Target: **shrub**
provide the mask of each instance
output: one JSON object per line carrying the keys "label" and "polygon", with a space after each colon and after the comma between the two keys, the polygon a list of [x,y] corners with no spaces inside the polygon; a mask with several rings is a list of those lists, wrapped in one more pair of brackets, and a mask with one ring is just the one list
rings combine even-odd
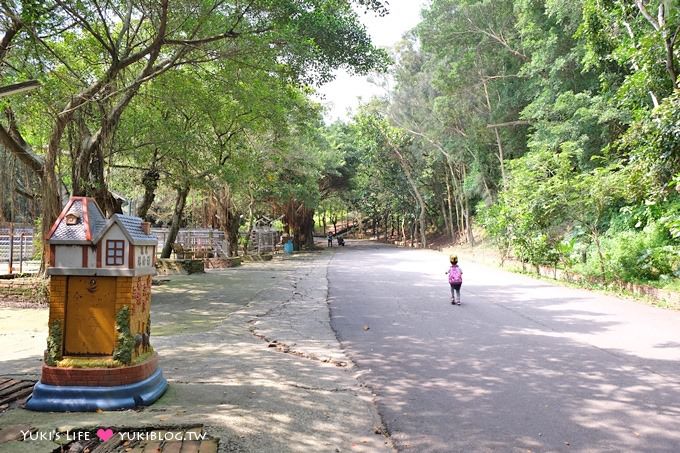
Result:
{"label": "shrub", "polygon": [[657,280],[664,278],[670,278],[677,272],[680,261],[680,247],[673,245],[666,229],[653,222],[641,231],[622,231],[605,240],[606,247],[610,256],[610,263],[612,274],[626,281],[634,281]]}
{"label": "shrub", "polygon": [[[652,222],[643,229],[639,230],[631,229],[624,230],[620,228],[620,223],[616,223],[616,228],[612,228],[602,239],[601,243],[605,259],[606,277],[631,282],[644,282],[666,280],[680,277],[680,245],[670,235],[667,227],[658,222]],[[575,270],[589,277],[595,277],[600,275],[600,267],[599,257],[594,245],[590,244],[587,249],[587,257],[586,262],[575,265]]]}

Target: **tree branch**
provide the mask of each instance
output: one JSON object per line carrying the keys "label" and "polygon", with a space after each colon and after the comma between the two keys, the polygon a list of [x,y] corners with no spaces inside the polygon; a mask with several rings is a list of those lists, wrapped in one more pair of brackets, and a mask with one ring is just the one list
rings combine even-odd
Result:
{"label": "tree branch", "polygon": [[44,165],[41,159],[34,154],[31,149],[23,140],[19,141],[14,137],[13,138],[14,133],[11,133],[0,123],[0,143],[11,152],[24,164],[37,174],[41,179],[44,171]]}
{"label": "tree branch", "polygon": [[486,36],[494,40],[500,44],[504,47],[510,52],[514,55],[525,61],[529,61],[529,57],[523,53],[511,47],[505,38],[501,35],[496,34],[493,30],[488,31],[480,28],[474,24],[472,20],[468,17],[468,22],[473,26],[473,30]]}
{"label": "tree branch", "polygon": [[119,53],[122,42],[124,36],[129,33],[131,22],[133,7],[132,2],[129,2],[126,16],[122,21],[123,25],[116,40],[115,47],[117,52]]}
{"label": "tree branch", "polygon": [[18,33],[22,27],[22,23],[13,17],[11,19],[11,25],[5,32],[0,41],[0,63],[4,60],[10,48],[10,44],[13,39]]}
{"label": "tree branch", "polygon": [[118,60],[118,54],[116,45],[111,35],[108,24],[98,2],[95,0],[94,4],[105,31],[106,37],[110,45],[110,53],[112,58],[114,62]]}
{"label": "tree branch", "polygon": [[[109,54],[113,56],[112,52],[112,48],[107,44],[105,39],[95,31],[94,27],[83,17],[74,9],[60,0],[56,0],[56,3],[59,5],[80,23],[92,36],[96,40],[101,44],[104,49],[106,49]],[[105,28],[109,29],[108,28],[104,22]]]}
{"label": "tree branch", "polygon": [[639,7],[638,8],[647,21],[653,26],[656,31],[660,31],[660,26],[656,19],[649,13],[644,4],[642,0],[635,0],[635,4]]}
{"label": "tree branch", "polygon": [[528,121],[524,120],[515,120],[517,121],[512,121],[494,124],[489,124],[485,127],[490,128],[494,128],[505,127],[523,125],[528,125],[532,124]]}
{"label": "tree branch", "polygon": [[[185,45],[192,46],[210,43],[229,38],[230,39],[237,38],[243,35],[245,33],[236,32],[231,30],[222,34],[204,38],[198,39],[168,39],[164,40],[164,44],[175,45]],[[263,27],[265,28],[255,29],[250,32],[250,34],[259,34],[267,32],[272,30],[272,27]]]}

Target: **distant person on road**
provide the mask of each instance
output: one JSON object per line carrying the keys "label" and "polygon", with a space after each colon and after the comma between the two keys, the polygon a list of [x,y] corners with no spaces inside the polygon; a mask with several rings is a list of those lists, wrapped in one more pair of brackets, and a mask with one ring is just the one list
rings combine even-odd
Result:
{"label": "distant person on road", "polygon": [[328,233],[327,239],[328,241],[328,247],[332,247],[332,245],[333,237],[331,233]]}
{"label": "distant person on road", "polygon": [[451,255],[450,260],[451,266],[447,272],[448,276],[448,281],[450,285],[451,293],[451,303],[455,305],[461,305],[460,290],[462,283],[462,269],[458,265],[458,257],[455,255]]}

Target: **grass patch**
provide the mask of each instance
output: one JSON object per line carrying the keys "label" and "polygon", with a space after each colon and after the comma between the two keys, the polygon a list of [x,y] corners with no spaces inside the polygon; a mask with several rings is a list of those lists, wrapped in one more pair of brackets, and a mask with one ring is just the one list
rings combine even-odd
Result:
{"label": "grass patch", "polygon": [[124,364],[111,358],[85,358],[69,357],[58,361],[57,363],[57,367],[64,368],[116,368],[124,366]]}
{"label": "grass patch", "polygon": [[[67,357],[56,362],[56,366],[62,368],[116,368],[128,366],[121,362],[110,357],[99,358],[75,357]],[[151,358],[155,351],[151,348],[149,350],[133,359],[131,365],[137,365],[145,362]]]}
{"label": "grass patch", "polygon": [[154,352],[153,348],[149,347],[149,350],[146,352],[141,354],[132,360],[132,365],[137,365],[145,362],[151,358],[153,356]]}

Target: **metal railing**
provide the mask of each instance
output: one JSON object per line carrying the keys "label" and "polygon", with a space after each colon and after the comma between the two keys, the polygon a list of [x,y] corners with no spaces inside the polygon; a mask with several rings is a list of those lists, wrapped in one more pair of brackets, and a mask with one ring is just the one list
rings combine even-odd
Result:
{"label": "metal railing", "polygon": [[24,273],[24,262],[32,260],[34,253],[34,236],[33,227],[29,226],[14,225],[0,227],[0,273]]}
{"label": "metal railing", "polygon": [[[216,256],[221,256],[226,252],[225,247],[226,242],[224,232],[220,230],[210,229],[180,229],[174,242],[182,246],[185,250],[190,251],[202,253],[212,253]],[[168,229],[152,228],[151,233],[158,237],[158,241],[157,254],[160,255],[169,231]]]}
{"label": "metal railing", "polygon": [[[225,257],[229,256],[229,243],[226,239],[223,231],[212,229],[180,229],[174,243],[180,245],[188,254],[192,254],[198,257],[207,257],[206,253],[211,253],[215,257]],[[251,237],[249,243],[249,250],[258,253],[274,252],[280,237],[280,232],[273,230],[264,230],[256,229],[251,232]],[[160,254],[168,233],[168,229],[152,228],[151,231],[158,239],[157,253]],[[248,233],[239,233],[239,237],[245,238]]]}

